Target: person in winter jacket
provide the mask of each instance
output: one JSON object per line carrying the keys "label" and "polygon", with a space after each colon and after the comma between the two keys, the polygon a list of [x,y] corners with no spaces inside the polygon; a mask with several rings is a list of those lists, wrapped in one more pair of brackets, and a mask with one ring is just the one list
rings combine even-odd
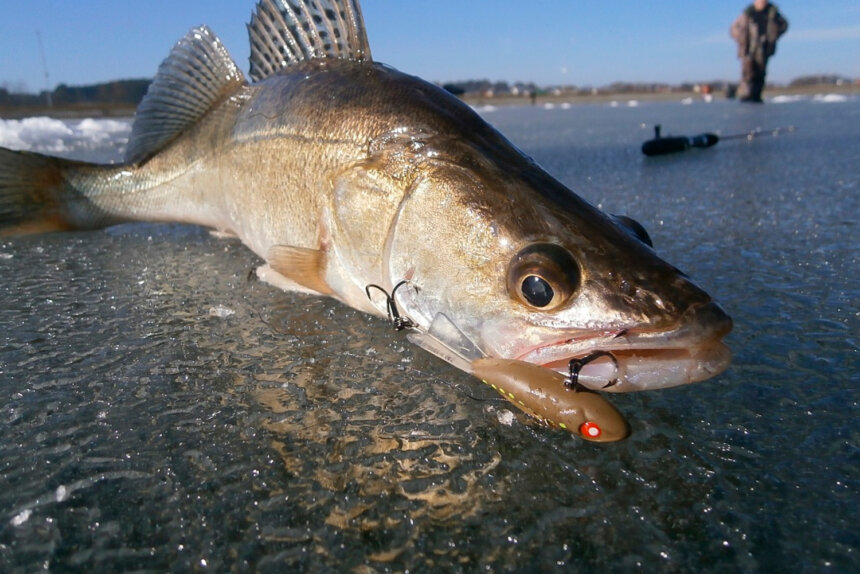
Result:
{"label": "person in winter jacket", "polygon": [[777,40],[788,29],[788,22],[780,13],[776,5],[770,3],[766,0],[756,0],[746,7],[730,27],[731,36],[735,39],[738,45],[738,55],[742,63],[742,78],[737,94],[740,101],[755,102],[762,102],[761,94],[765,84],[766,67],[769,58],[775,53]]}

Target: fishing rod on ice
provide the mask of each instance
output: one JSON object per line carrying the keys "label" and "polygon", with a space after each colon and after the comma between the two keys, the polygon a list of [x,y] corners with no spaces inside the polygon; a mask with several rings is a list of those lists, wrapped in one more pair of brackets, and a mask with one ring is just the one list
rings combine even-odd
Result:
{"label": "fishing rod on ice", "polygon": [[661,125],[654,125],[655,138],[642,143],[642,152],[647,156],[664,155],[688,150],[694,148],[708,148],[714,146],[720,141],[739,139],[745,139],[749,141],[757,137],[776,136],[784,132],[789,133],[794,131],[794,125],[786,128],[778,128],[771,130],[763,130],[759,128],[745,133],[734,134],[722,136],[712,133],[704,133],[693,136],[681,136],[661,137]]}

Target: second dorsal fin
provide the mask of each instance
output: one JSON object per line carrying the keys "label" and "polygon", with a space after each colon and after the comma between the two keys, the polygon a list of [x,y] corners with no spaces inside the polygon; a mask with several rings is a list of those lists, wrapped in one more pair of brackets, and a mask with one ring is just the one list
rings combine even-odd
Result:
{"label": "second dorsal fin", "polygon": [[260,81],[291,65],[316,58],[332,58],[365,61],[371,60],[370,49],[358,0],[260,0],[248,26],[249,38],[251,46],[250,65],[250,76],[253,81]]}

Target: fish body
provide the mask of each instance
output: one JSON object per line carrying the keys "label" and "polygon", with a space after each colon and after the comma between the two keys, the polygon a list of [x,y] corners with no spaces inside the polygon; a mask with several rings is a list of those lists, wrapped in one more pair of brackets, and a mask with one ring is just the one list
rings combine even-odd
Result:
{"label": "fish body", "polygon": [[[469,341],[468,364],[475,356],[532,363],[567,373],[570,360],[602,350],[614,359],[584,366],[579,384],[616,392],[667,387],[705,379],[726,369],[730,355],[722,340],[732,321],[708,294],[656,254],[638,223],[603,213],[565,187],[456,98],[436,86],[372,60],[358,5],[353,1],[291,3],[262,0],[249,27],[252,43],[252,83],[247,82],[216,36],[204,26],[183,37],[165,61],[137,113],[125,163],[106,167],[0,149],[0,222],[8,233],[70,228],[96,228],[124,221],[176,221],[203,225],[236,236],[268,263],[258,273],[281,288],[330,296],[363,311],[383,316],[398,308],[415,329],[454,349],[456,340]],[[442,333],[431,329],[441,316],[453,327]],[[369,297],[368,285],[377,285],[388,297]]]}

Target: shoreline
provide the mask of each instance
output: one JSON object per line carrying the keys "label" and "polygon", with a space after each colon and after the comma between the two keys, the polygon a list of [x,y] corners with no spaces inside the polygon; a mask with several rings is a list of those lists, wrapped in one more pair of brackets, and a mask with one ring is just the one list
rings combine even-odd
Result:
{"label": "shoreline", "polygon": [[[589,104],[610,103],[614,101],[666,102],[679,101],[690,98],[696,101],[704,101],[704,95],[691,90],[679,90],[677,91],[647,92],[600,92],[589,94],[581,94],[539,95],[536,99],[534,105],[553,104]],[[777,96],[813,96],[819,94],[834,94],[851,95],[860,94],[860,85],[854,84],[840,86],[827,84],[798,87],[774,87],[764,90],[765,99]],[[533,104],[529,96],[509,96],[487,97],[472,95],[467,95],[460,98],[473,107],[521,105],[529,106]],[[727,99],[724,91],[710,93],[714,101]]]}
{"label": "shoreline", "polygon": [[[584,104],[607,103],[618,101],[661,102],[666,101],[679,101],[691,98],[695,101],[704,101],[703,94],[690,90],[678,91],[644,92],[600,92],[585,94],[545,94],[537,96],[533,103],[529,96],[491,96],[465,95],[460,98],[472,107],[559,104]],[[38,106],[0,107],[0,119],[7,120],[39,116],[45,116],[58,119],[97,118],[121,118],[133,116],[137,106],[118,104],[93,103],[58,107]],[[773,87],[765,90],[764,95],[766,99],[776,96],[812,96],[818,94],[832,94],[853,95],[860,94],[860,84],[839,85],[819,84],[810,86],[794,87]],[[713,100],[727,100],[724,92],[711,93]]]}

